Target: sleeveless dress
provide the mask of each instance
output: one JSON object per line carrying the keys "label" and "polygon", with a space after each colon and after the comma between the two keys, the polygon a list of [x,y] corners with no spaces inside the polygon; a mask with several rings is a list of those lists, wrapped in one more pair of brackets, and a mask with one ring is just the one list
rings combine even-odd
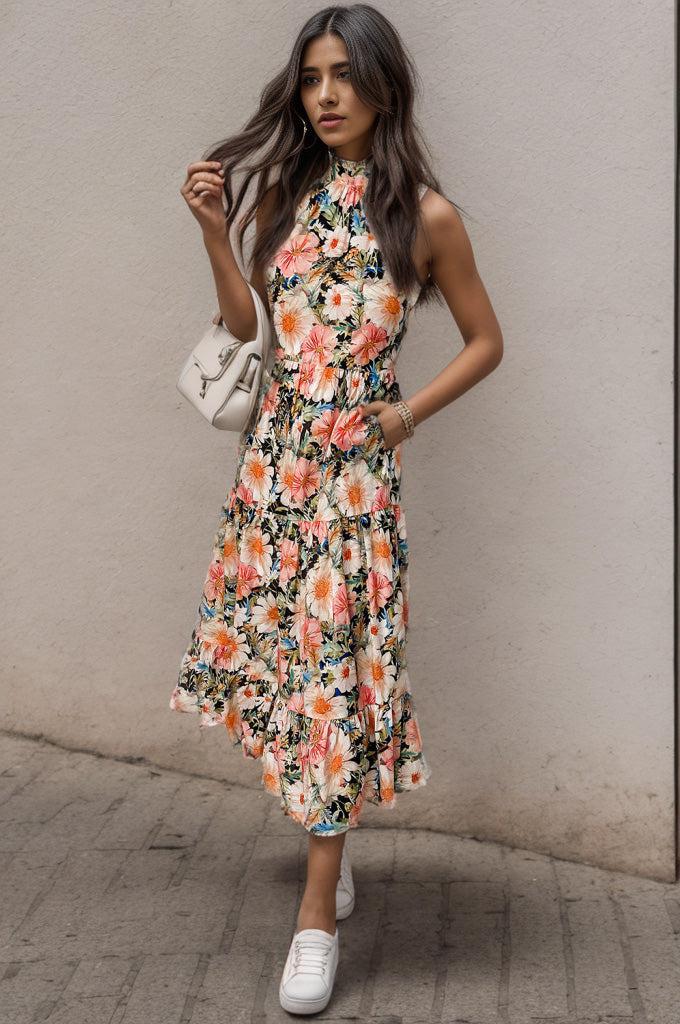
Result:
{"label": "sleeveless dress", "polygon": [[361,207],[373,165],[372,156],[352,162],[329,150],[328,166],[298,206],[294,227],[265,272],[269,308],[275,335],[272,365],[263,375],[254,424],[241,434],[236,478],[223,504],[193,633],[181,661],[169,708],[199,714],[201,727],[221,724],[246,757],[262,759],[262,787],[279,798],[281,809],[314,835],[332,835],[358,826],[363,801],[394,808],[397,793],[423,786],[432,772],[426,762],[407,668],[408,542],[400,492],[401,449],[386,447],[377,418],[360,415],[355,407],[379,398],[391,403],[402,397],[394,366],[419,289],[401,295],[395,288]]}

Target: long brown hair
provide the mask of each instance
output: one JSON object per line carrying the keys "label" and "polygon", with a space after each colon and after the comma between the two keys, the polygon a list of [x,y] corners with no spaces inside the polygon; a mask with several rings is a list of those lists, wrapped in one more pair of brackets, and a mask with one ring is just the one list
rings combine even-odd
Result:
{"label": "long brown hair", "polygon": [[[225,218],[228,229],[235,221],[251,181],[257,175],[255,199],[240,220],[237,238],[242,260],[244,236],[270,186],[270,170],[277,164],[280,168],[276,200],[269,224],[257,235],[251,256],[251,266],[266,266],[293,226],[295,211],[310,185],[324,173],[329,161],[329,150],[310,124],[304,133],[302,124],[307,122],[299,94],[301,61],[307,43],[330,32],[340,37],[346,45],[351,67],[352,85],[359,98],[378,112],[373,128],[372,168],[363,201],[365,214],[398,290],[409,292],[419,285],[412,253],[419,218],[418,185],[422,182],[441,194],[441,187],[423,152],[428,150],[413,112],[414,98],[420,87],[420,75],[392,23],[379,11],[367,3],[344,6],[328,6],[313,15],[301,28],[286,66],[267,83],[261,93],[259,107],[240,132],[211,147],[202,159],[221,161],[224,168]],[[247,158],[265,148],[262,154],[243,167],[245,172],[235,199],[232,187],[232,172]],[[443,296],[429,276],[417,300],[421,305],[435,295],[439,303]]]}

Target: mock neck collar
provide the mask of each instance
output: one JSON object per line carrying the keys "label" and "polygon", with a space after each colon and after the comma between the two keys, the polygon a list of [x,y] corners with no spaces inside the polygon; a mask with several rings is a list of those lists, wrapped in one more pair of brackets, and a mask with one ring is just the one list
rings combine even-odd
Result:
{"label": "mock neck collar", "polygon": [[372,152],[360,159],[352,160],[339,156],[333,147],[327,147],[329,160],[327,171],[327,177],[332,178],[336,177],[342,174],[357,175],[361,174],[368,176],[372,168],[373,160]]}

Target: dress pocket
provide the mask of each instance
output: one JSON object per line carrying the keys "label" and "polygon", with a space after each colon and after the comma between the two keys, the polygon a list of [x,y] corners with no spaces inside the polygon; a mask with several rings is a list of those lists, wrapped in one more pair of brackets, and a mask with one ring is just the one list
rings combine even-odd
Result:
{"label": "dress pocket", "polygon": [[374,415],[366,416],[366,436],[359,448],[360,456],[374,475],[384,482],[389,482],[394,474],[393,462],[394,456],[393,449],[386,446],[383,432],[378,417]]}

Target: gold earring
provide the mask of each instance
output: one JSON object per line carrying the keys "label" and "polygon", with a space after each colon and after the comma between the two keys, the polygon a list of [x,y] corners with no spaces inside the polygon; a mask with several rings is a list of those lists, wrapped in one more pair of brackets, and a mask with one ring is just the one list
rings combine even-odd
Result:
{"label": "gold earring", "polygon": [[304,141],[306,137],[307,129],[307,123],[303,116],[299,114],[297,116],[302,120],[303,126],[303,139],[302,137],[303,144],[301,148],[306,149],[312,148],[314,144],[314,139],[312,142],[312,146],[307,145],[307,146],[304,145]]}

